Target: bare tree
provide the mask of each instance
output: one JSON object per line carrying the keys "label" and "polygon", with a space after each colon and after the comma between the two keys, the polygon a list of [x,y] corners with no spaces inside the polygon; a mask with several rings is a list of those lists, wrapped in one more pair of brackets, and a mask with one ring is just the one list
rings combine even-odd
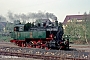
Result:
{"label": "bare tree", "polygon": [[14,19],[13,13],[10,11],[9,10],[7,14],[9,14],[7,16],[12,23]]}
{"label": "bare tree", "polygon": [[84,37],[87,44],[89,44],[87,38],[87,33],[86,35],[87,30],[86,26],[87,22],[87,16],[88,16],[86,12],[84,14],[84,24],[83,28],[85,36]]}

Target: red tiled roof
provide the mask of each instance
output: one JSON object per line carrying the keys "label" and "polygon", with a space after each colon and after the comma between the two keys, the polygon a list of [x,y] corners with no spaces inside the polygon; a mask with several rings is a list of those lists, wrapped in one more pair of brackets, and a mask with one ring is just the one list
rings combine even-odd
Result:
{"label": "red tiled roof", "polygon": [[71,20],[75,18],[78,20],[83,20],[85,16],[90,16],[88,15],[67,15],[63,23],[64,24],[66,24],[68,20]]}

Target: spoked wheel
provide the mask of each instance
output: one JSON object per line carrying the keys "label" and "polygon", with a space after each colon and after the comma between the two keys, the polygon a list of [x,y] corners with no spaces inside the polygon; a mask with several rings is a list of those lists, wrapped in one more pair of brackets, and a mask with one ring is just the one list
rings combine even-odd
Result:
{"label": "spoked wheel", "polygon": [[32,46],[31,42],[27,43],[26,41],[26,47],[32,47]]}

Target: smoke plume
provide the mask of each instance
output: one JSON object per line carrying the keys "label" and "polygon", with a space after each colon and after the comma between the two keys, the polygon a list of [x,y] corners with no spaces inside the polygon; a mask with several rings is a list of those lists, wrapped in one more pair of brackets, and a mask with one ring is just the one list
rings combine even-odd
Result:
{"label": "smoke plume", "polygon": [[0,22],[5,22],[6,20],[6,18],[4,16],[0,15]]}
{"label": "smoke plume", "polygon": [[15,14],[9,11],[8,13],[8,17],[10,21],[19,20],[27,21],[31,19],[33,20],[38,19],[49,18],[54,19],[54,17],[56,17],[53,13],[45,12],[47,13],[43,12],[39,11],[40,12],[34,13],[30,12],[26,14],[22,13],[23,14]]}

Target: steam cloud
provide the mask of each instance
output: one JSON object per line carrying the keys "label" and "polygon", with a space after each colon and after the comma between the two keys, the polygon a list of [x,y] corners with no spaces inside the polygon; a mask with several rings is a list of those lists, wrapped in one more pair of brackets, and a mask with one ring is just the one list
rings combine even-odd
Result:
{"label": "steam cloud", "polygon": [[0,22],[2,22],[6,21],[6,18],[4,16],[0,15]]}
{"label": "steam cloud", "polygon": [[21,13],[23,14],[13,14],[13,13],[9,11],[8,13],[8,17],[10,21],[18,20],[22,20],[27,21],[31,19],[33,20],[36,19],[49,18],[54,19],[56,16],[52,13],[47,12],[45,13],[40,11],[36,13],[32,13],[30,12],[27,14]]}

